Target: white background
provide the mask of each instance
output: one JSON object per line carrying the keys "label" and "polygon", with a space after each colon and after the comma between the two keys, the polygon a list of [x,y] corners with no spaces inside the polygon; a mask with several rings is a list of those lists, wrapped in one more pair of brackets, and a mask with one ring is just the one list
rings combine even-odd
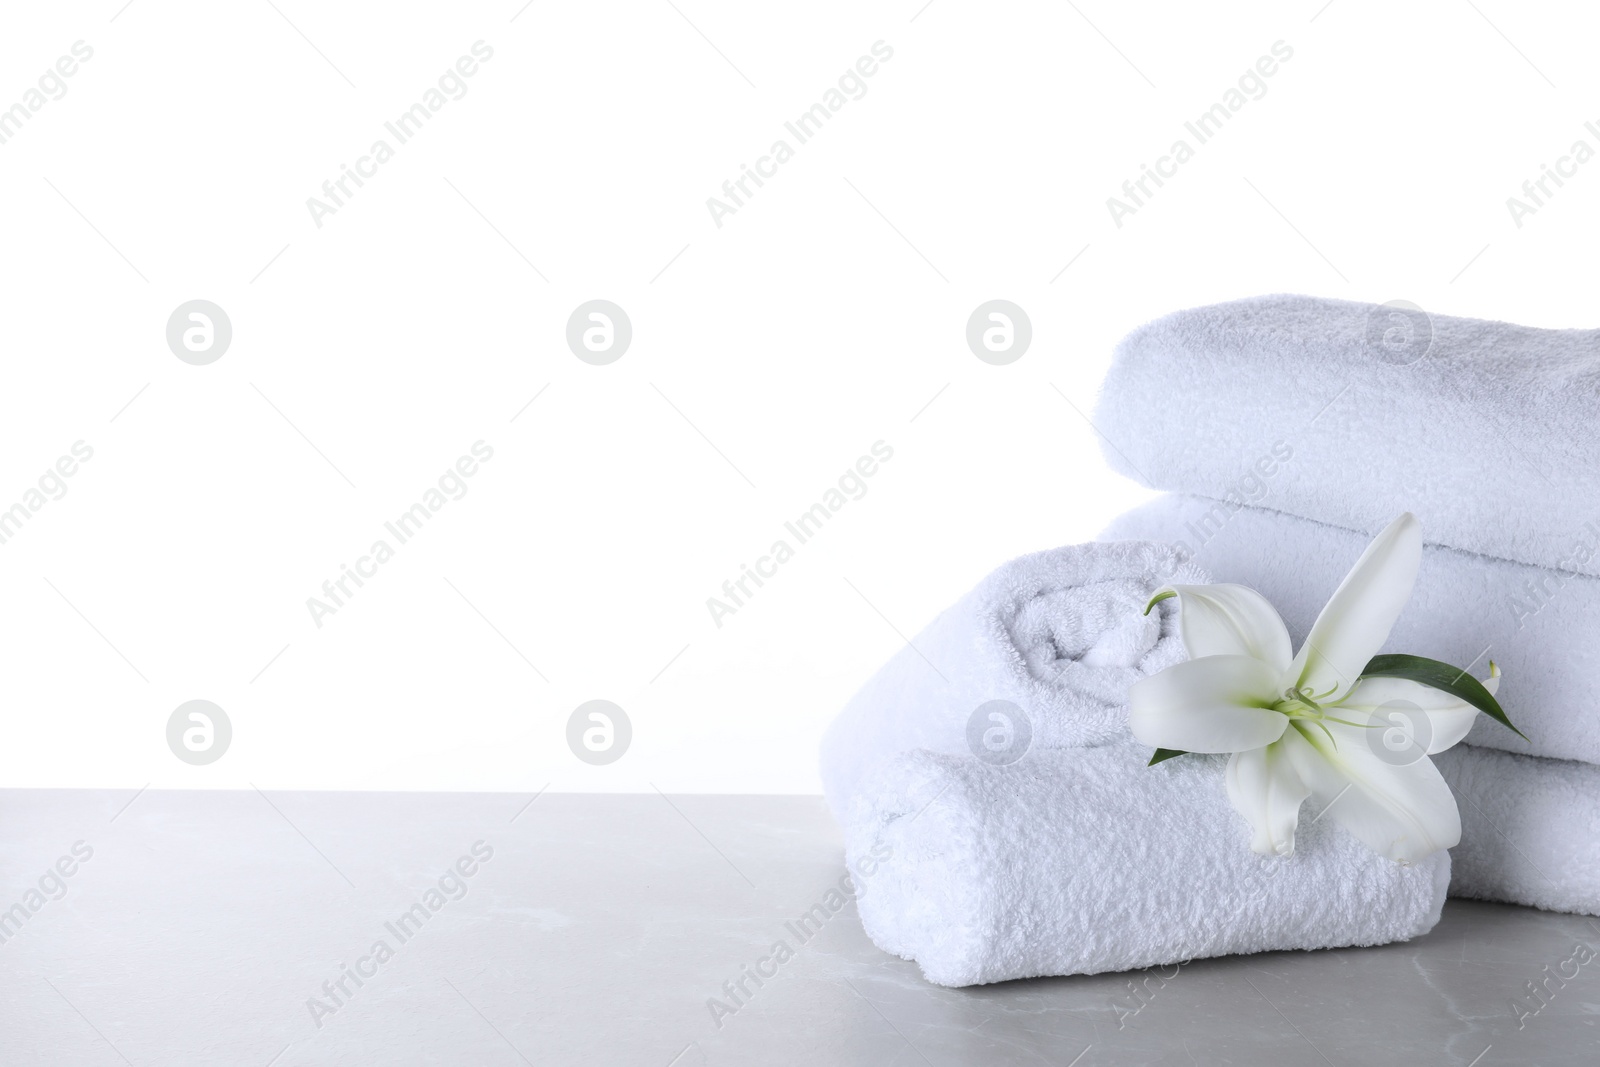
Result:
{"label": "white background", "polygon": [[[1274,291],[1414,302],[1429,310],[1558,326],[1594,325],[1593,249],[1600,162],[1589,164],[1519,230],[1505,202],[1600,119],[1592,25],[1578,6],[1464,2],[1194,5],[900,3],[767,5],[680,1],[344,5],[114,1],[8,7],[0,37],[0,108],[14,103],[78,40],[94,58],[0,150],[4,388],[0,392],[0,508],[14,503],[80,438],[95,455],[0,551],[4,696],[0,783],[30,786],[816,791],[815,746],[827,721],[877,665],[991,567],[1021,552],[1092,538],[1109,518],[1152,494],[1106,471],[1086,419],[1116,338],[1148,318],[1186,306]],[[880,439],[895,457],[747,606],[715,628],[704,603]],[[495,459],[320,630],[305,604],[480,438]],[[1294,57],[1142,210],[1115,227],[1105,204],[1281,39]],[[305,205],[480,38],[495,56],[320,230]],[[719,230],[705,205],[881,39],[895,54],[815,138]],[[565,746],[567,715],[593,697],[617,701],[633,720],[633,747],[611,766],[585,766]],[[566,349],[564,324],[576,305],[598,296],[627,309],[635,339],[618,363],[590,367]],[[1033,347],[1009,367],[980,363],[963,339],[968,314],[993,297],[1016,301],[1032,317]],[[194,697],[226,708],[235,738],[221,761],[191,768],[166,749],[167,716]],[[166,348],[167,316],[195,297],[222,305],[235,333],[223,359],[190,367]]]}

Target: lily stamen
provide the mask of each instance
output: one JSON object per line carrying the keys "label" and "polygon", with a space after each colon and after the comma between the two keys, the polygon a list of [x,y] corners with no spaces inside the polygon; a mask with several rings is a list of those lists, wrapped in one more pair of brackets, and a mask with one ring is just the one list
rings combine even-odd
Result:
{"label": "lily stamen", "polygon": [[1307,706],[1319,713],[1323,712],[1321,705],[1302,687],[1291,687],[1285,691],[1287,699]]}

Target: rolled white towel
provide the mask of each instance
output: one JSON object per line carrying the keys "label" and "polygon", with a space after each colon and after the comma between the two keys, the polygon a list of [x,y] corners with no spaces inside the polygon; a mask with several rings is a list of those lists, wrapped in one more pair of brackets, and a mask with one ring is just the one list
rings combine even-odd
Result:
{"label": "rolled white towel", "polygon": [[918,962],[929,982],[957,987],[1044,975],[1086,974],[1178,964],[1194,958],[1272,950],[1372,945],[1418,937],[1437,923],[1450,877],[1450,855],[1442,851],[1409,868],[1377,856],[1328,819],[1302,818],[1292,857],[1264,857],[1251,851],[1248,824],[1232,809],[1222,780],[1226,757],[1187,756],[1147,768],[1149,749],[1127,742],[1089,749],[1032,751],[1018,763],[998,767],[972,757],[920,752],[904,753],[869,776],[846,821],[846,858],[862,889],[857,903],[865,930],[880,949]]}
{"label": "rolled white towel", "polygon": [[1096,417],[1110,465],[1154,488],[1214,497],[1249,496],[1270,470],[1271,506],[1301,516],[1373,534],[1402,511],[1416,513],[1430,542],[1537,565],[1600,575],[1600,357],[1600,331],[1540,329],[1336,300],[1279,294],[1182,311],[1141,326],[1121,342],[1103,387]]}
{"label": "rolled white towel", "polygon": [[1463,828],[1461,843],[1452,852],[1454,871],[1449,895],[1528,905],[1554,911],[1600,915],[1600,767],[1585,763],[1539,758],[1461,745],[1432,757],[1458,798]]}
{"label": "rolled white towel", "polygon": [[[1395,624],[1385,650],[1431,657],[1485,674],[1491,658],[1506,672],[1497,698],[1531,743],[1482,715],[1466,739],[1469,744],[1533,755],[1600,763],[1600,716],[1587,709],[1600,709],[1600,579],[1567,574],[1450,549],[1427,547],[1409,605]],[[1176,542],[1218,581],[1255,587],[1279,610],[1297,646],[1367,540],[1363,534],[1277,512],[1173,494],[1157,499],[1114,520],[1103,535],[1110,538],[1152,538]]]}
{"label": "rolled white towel", "polygon": [[1185,658],[1170,602],[1145,615],[1148,599],[1162,584],[1206,582],[1207,576],[1168,545],[1091,543],[1039,552],[1002,565],[921,632],[866,683],[828,729],[821,747],[821,775],[829,802],[837,816],[870,767],[896,754],[915,749],[964,754],[969,752],[969,726],[975,724],[972,744],[988,744],[998,760],[1018,758],[1029,749],[1102,745],[1127,736],[1126,701],[1132,683]]}

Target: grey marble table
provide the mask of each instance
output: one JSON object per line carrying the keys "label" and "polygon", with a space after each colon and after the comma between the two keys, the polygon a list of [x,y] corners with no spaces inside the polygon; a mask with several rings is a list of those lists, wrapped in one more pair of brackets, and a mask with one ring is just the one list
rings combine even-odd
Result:
{"label": "grey marble table", "polygon": [[[817,797],[298,793],[0,790],[0,1064],[76,1065],[589,1064],[682,1067],[699,1064],[1048,1065],[1552,1065],[1600,1063],[1600,961],[1571,965],[1575,945],[1600,946],[1600,924],[1586,918],[1453,900],[1432,935],[1404,946],[1198,960],[1176,971],[1026,981],[955,991],[925,984],[914,965],[877,951],[848,903],[804,943],[786,923],[825,899],[842,874],[839,837]],[[770,950],[781,939],[793,952],[780,961]]]}

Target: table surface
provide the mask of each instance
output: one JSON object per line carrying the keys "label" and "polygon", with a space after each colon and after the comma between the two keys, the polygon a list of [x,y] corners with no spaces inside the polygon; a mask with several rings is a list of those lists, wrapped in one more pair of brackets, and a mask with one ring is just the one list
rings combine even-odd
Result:
{"label": "table surface", "polygon": [[[1600,960],[1571,964],[1576,945],[1600,947],[1600,923],[1580,917],[1453,899],[1431,935],[1400,946],[1197,960],[1176,971],[1031,980],[955,991],[926,984],[914,964],[879,952],[867,939],[850,904],[803,944],[784,923],[821,901],[842,875],[840,838],[818,797],[432,794],[0,790],[0,910],[22,904],[0,927],[0,1064],[97,1065],[610,1064],[667,1067],[703,1064],[1048,1065],[1413,1065],[1594,1064],[1600,1061]],[[769,976],[758,985],[744,974],[761,959]],[[781,939],[794,951],[779,964],[769,951]],[[1526,983],[1544,980],[1547,992],[1534,1001]]]}

